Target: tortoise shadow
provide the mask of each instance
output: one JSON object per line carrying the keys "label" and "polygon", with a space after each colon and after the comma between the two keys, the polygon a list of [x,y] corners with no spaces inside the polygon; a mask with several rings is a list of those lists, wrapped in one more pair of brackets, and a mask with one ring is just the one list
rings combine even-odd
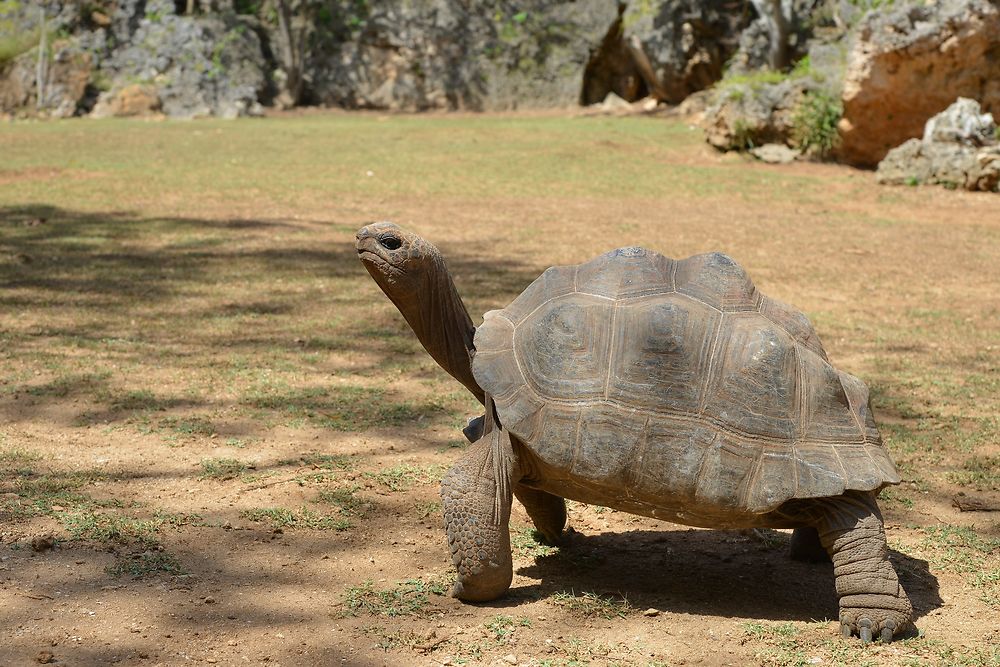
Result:
{"label": "tortoise shadow", "polygon": [[[793,560],[788,556],[790,533],[772,530],[742,531],[688,529],[681,527],[676,530],[653,531],[647,530],[587,535],[570,530],[556,552],[536,558],[533,564],[516,569],[518,574],[541,580],[540,583],[511,589],[512,597],[537,599],[568,590],[623,597],[635,608],[654,607],[661,610],[696,615],[802,621],[839,618],[832,563],[808,563]],[[914,622],[942,605],[938,582],[925,561],[890,548],[890,559],[914,607]]]}

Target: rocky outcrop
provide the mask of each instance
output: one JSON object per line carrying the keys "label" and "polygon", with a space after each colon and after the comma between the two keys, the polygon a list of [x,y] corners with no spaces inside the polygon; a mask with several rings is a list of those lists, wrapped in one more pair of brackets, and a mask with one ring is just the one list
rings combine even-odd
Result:
{"label": "rocky outcrop", "polygon": [[310,57],[309,96],[316,102],[343,107],[415,110],[439,108],[487,110],[575,105],[579,101],[581,76],[592,50],[596,49],[617,14],[616,6],[606,0],[583,0],[555,3],[538,0],[514,4],[497,0],[472,5],[454,0],[432,0],[421,4],[404,0],[368,3],[351,18],[339,13],[329,35],[318,35],[319,45]]}
{"label": "rocky outcrop", "polygon": [[750,25],[755,15],[750,2],[743,0],[712,0],[708,2],[689,0],[653,0],[619,5],[620,16],[608,29],[599,48],[593,51],[584,73],[580,102],[586,105],[600,102],[611,92],[631,102],[649,96],[673,104],[679,103],[692,93],[707,88],[720,79],[727,64],[737,49],[741,31]]}
{"label": "rocky outcrop", "polygon": [[[139,107],[160,108],[168,115],[186,118],[209,115],[228,117],[260,113],[259,99],[266,88],[268,68],[253,19],[228,12],[201,16],[178,16],[174,0],[124,0],[106,4],[114,10],[104,14],[89,3],[52,1],[39,3],[45,9],[47,30],[70,35],[52,46],[52,57],[43,80],[42,99],[38,101],[36,68],[38,48],[32,48],[14,60],[0,75],[0,109],[32,111],[59,117],[88,113],[96,104],[103,114],[137,114]],[[39,6],[15,2],[18,12],[5,18],[24,33],[40,29]],[[144,99],[136,98],[134,84],[141,84]]]}
{"label": "rocky outcrop", "polygon": [[970,99],[960,98],[943,112],[927,122],[922,139],[914,138],[891,150],[878,165],[877,178],[880,183],[901,185],[936,184],[973,190],[997,191],[1000,186],[1000,142],[997,138],[997,126],[991,114],[981,112],[980,104]]}
{"label": "rocky outcrop", "polygon": [[[205,16],[177,16],[173,0],[150,0],[124,48],[115,49],[100,68],[107,78],[153,85],[165,114],[175,117],[187,118],[212,115],[230,117],[260,113],[261,109],[258,99],[266,86],[265,63],[259,38],[248,20],[232,14],[220,14]],[[125,29],[119,20],[116,30]]]}
{"label": "rocky outcrop", "polygon": [[155,115],[162,110],[162,104],[155,86],[147,84],[130,84],[101,94],[90,115],[93,118],[116,117],[139,117]]}
{"label": "rocky outcrop", "polygon": [[705,131],[706,140],[714,147],[721,150],[744,150],[770,143],[795,145],[795,113],[807,96],[822,89],[821,84],[810,76],[794,77],[779,77],[769,80],[762,76],[727,83],[716,90],[714,100],[704,112],[700,123]]}
{"label": "rocky outcrop", "polygon": [[840,125],[841,138],[840,155],[845,161],[864,166],[874,166],[893,148],[910,138],[919,137],[927,120],[961,96],[978,100],[987,111],[1000,115],[1000,8],[987,0],[943,0],[936,3],[908,4],[869,14],[860,23],[856,42],[850,54],[843,92],[844,116]]}

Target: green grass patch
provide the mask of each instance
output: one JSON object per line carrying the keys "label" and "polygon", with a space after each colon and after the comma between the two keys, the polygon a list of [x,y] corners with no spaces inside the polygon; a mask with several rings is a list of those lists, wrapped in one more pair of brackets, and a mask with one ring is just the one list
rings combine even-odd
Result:
{"label": "green grass patch", "polygon": [[360,585],[348,588],[342,596],[342,616],[357,616],[362,614],[391,617],[423,614],[429,611],[431,596],[443,596],[449,590],[449,584],[444,578],[435,578],[426,581],[421,579],[406,579],[389,588],[377,588],[372,581],[367,581]]}
{"label": "green grass patch", "polygon": [[217,430],[211,420],[203,416],[187,416],[183,417],[165,417],[158,422],[161,429],[168,429],[178,434],[189,438],[198,436],[209,437],[216,434]]}
{"label": "green grass patch", "polygon": [[345,530],[351,527],[350,522],[345,519],[317,513],[305,507],[296,510],[278,507],[247,509],[240,513],[242,517],[252,521],[268,523],[272,528],[300,528],[314,530]]}
{"label": "green grass patch", "polygon": [[624,596],[614,596],[602,595],[591,592],[583,592],[578,594],[573,591],[559,591],[548,598],[551,603],[557,606],[568,609],[577,614],[586,617],[597,617],[609,620],[617,618],[624,618],[635,610]]}
{"label": "green grass patch", "polygon": [[247,471],[255,468],[255,464],[232,458],[212,458],[210,459],[203,459],[200,464],[202,470],[201,477],[210,479],[221,480],[227,480],[239,477]]}
{"label": "green grass patch", "polygon": [[498,614],[484,624],[486,630],[489,634],[492,640],[498,644],[506,644],[510,642],[518,627],[532,627],[532,623],[530,619],[524,617],[516,618],[503,614]]}
{"label": "green grass patch", "polygon": [[415,406],[408,402],[393,402],[388,400],[383,389],[358,386],[292,388],[271,384],[263,384],[251,389],[241,401],[246,406],[275,413],[294,423],[308,423],[339,431],[360,431],[378,427],[389,427],[418,422],[420,416],[441,411],[441,406],[432,403],[422,406]]}
{"label": "green grass patch", "polygon": [[297,459],[288,459],[280,460],[277,465],[282,466],[295,465],[324,470],[349,470],[354,467],[355,463],[354,458],[347,455],[334,455],[311,452],[300,455]]}
{"label": "green grass patch", "polygon": [[88,540],[125,545],[154,546],[157,542],[157,537],[162,521],[154,519],[142,519],[131,516],[105,512],[84,511],[66,514],[62,517],[64,526],[74,540]]}
{"label": "green grass patch", "polygon": [[950,570],[964,575],[968,584],[979,591],[980,599],[992,608],[1000,610],[1000,538],[985,537],[977,533],[973,528],[949,525],[939,525],[920,528],[926,534],[918,546],[919,553],[926,558],[931,567],[942,570]]}
{"label": "green grass patch", "polygon": [[511,531],[511,543],[513,552],[515,556],[530,558],[535,558],[543,556],[548,556],[559,552],[558,547],[546,544],[540,532],[531,527],[525,526],[513,527]]}
{"label": "green grass patch", "polygon": [[437,483],[449,466],[442,464],[437,464],[425,466],[417,466],[406,462],[377,472],[366,471],[363,475],[394,492],[405,491],[417,485]]}
{"label": "green grass patch", "polygon": [[135,552],[118,558],[115,563],[104,568],[108,574],[116,577],[129,576],[136,579],[144,579],[162,574],[175,575],[187,574],[176,557],[168,552],[156,550],[149,551]]}
{"label": "green grass patch", "polygon": [[318,502],[331,505],[338,508],[341,514],[357,517],[362,517],[367,511],[370,506],[368,502],[356,496],[356,492],[361,488],[356,485],[352,485],[347,487],[334,489],[321,490],[316,501]]}
{"label": "green grass patch", "polygon": [[971,487],[980,491],[1000,491],[1000,456],[974,456],[964,462],[961,470],[948,472],[948,477],[951,481],[962,486]]}

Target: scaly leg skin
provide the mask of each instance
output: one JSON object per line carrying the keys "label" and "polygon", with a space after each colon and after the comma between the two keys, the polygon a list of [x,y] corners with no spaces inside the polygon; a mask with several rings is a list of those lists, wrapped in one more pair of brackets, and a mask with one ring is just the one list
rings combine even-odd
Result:
{"label": "scaly leg skin", "polygon": [[830,562],[830,557],[820,540],[818,530],[814,527],[802,527],[793,529],[790,545],[790,557],[794,560],[808,562]]}
{"label": "scaly leg skin", "polygon": [[883,642],[889,642],[909,624],[912,614],[912,606],[888,558],[888,551],[882,518],[872,493],[849,492],[839,497],[822,501],[825,509],[819,517],[819,537],[833,560],[837,591],[840,603],[840,618],[842,634],[847,638],[856,633],[865,644],[874,637],[880,637]]}
{"label": "scaly leg skin", "polygon": [[480,438],[447,473],[441,483],[442,506],[452,559],[458,571],[458,577],[452,592],[453,596],[468,601],[486,601],[495,599],[505,594],[512,580],[512,565],[509,526],[513,487],[519,477],[510,438],[505,430],[497,428]]}
{"label": "scaly leg skin", "polygon": [[558,544],[565,528],[567,519],[565,499],[555,495],[520,484],[514,486],[514,495],[524,506],[535,527],[549,544]]}

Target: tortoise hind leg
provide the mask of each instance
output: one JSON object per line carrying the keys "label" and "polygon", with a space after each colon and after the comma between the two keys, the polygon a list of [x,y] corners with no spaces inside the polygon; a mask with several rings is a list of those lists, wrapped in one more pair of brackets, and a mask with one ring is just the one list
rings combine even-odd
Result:
{"label": "tortoise hind leg", "polygon": [[477,440],[446,474],[441,484],[442,509],[453,562],[459,573],[452,593],[455,597],[469,601],[486,601],[495,599],[505,594],[512,580],[512,563],[509,530],[509,519],[512,500],[512,488],[519,476],[509,435],[503,429],[495,428]]}
{"label": "tortoise hind leg", "polygon": [[808,562],[831,562],[830,557],[821,542],[818,531],[815,527],[799,527],[793,530],[790,545],[790,557],[794,560]]}
{"label": "tortoise hind leg", "polygon": [[841,632],[846,636],[857,634],[865,643],[878,636],[885,642],[889,641],[909,624],[912,614],[912,606],[888,558],[888,551],[882,518],[872,493],[848,492],[841,496],[815,501],[817,525],[820,541],[829,553],[833,562],[840,607]]}
{"label": "tortoise hind leg", "polygon": [[535,527],[549,544],[556,544],[560,541],[567,519],[565,499],[547,492],[532,488],[522,484],[517,484],[514,488],[514,495],[525,508]]}

